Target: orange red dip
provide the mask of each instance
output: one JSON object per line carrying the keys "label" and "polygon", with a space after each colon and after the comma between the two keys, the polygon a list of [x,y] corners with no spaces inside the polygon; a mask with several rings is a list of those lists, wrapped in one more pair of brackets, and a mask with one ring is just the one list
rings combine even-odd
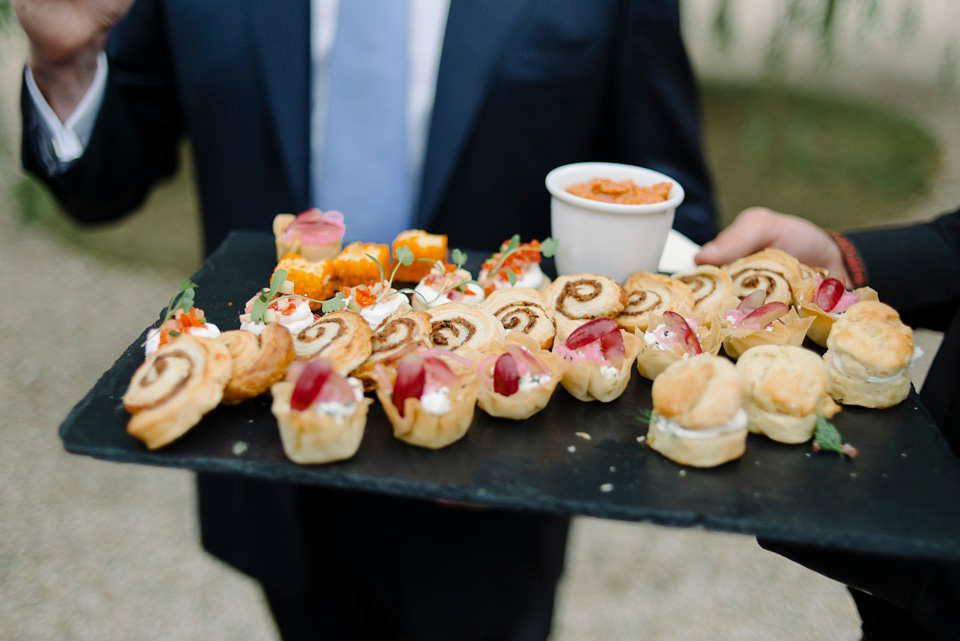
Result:
{"label": "orange red dip", "polygon": [[594,178],[587,182],[573,185],[566,190],[573,195],[598,201],[619,204],[651,204],[667,201],[671,187],[671,183],[663,182],[644,187],[639,186],[631,180],[619,181],[602,178]]}

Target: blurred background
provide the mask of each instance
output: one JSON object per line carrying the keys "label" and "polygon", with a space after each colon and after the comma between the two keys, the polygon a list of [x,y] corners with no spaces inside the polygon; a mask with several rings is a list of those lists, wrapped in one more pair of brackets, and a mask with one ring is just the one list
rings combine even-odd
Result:
{"label": "blurred background", "polygon": [[[0,295],[10,303],[0,315],[0,429],[7,440],[0,450],[0,639],[223,639],[259,641],[276,637],[256,586],[200,551],[194,515],[192,476],[187,472],[107,463],[65,454],[56,433],[59,423],[121,352],[149,325],[177,287],[200,263],[197,211],[187,147],[181,174],[158,190],[142,210],[119,224],[80,229],[61,214],[46,192],[19,170],[19,100],[25,46],[7,0],[0,2]],[[764,205],[838,229],[929,218],[960,203],[960,4],[953,0],[681,0],[684,34],[701,85],[706,144],[724,224],[745,206]],[[577,518],[553,636],[558,641],[589,639],[858,639],[860,622],[844,587],[758,548],[751,537]],[[919,339],[935,351],[939,336],[925,331]]]}

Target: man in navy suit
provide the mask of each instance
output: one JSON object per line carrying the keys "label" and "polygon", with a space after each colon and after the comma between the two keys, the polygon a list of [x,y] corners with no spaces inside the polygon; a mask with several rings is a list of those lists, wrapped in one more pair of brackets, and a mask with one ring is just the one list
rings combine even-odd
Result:
{"label": "man in navy suit", "polygon": [[[73,218],[94,222],[120,217],[139,204],[157,181],[175,171],[179,140],[189,138],[200,192],[206,248],[211,250],[233,229],[268,229],[275,213],[300,211],[318,204],[314,183],[318,88],[324,81],[328,27],[321,18],[336,12],[336,0],[245,0],[229,3],[195,0],[112,0],[66,4],[48,0],[18,0],[14,4],[30,43],[24,110],[23,163],[44,180]],[[423,69],[431,73],[419,139],[410,227],[448,234],[451,246],[493,248],[515,232],[526,240],[550,235],[548,197],[542,181],[551,168],[574,161],[603,160],[647,166],[678,179],[687,193],[674,227],[700,243],[713,236],[714,220],[709,181],[701,148],[695,86],[680,36],[677,0],[411,0],[411,34]],[[561,572],[568,520],[560,517],[447,507],[429,503],[223,477],[199,477],[202,538],[208,550],[261,581],[284,638],[306,638],[320,630],[331,638],[408,639],[544,639],[549,632],[555,586]],[[433,37],[421,26],[437,16],[446,16]]]}

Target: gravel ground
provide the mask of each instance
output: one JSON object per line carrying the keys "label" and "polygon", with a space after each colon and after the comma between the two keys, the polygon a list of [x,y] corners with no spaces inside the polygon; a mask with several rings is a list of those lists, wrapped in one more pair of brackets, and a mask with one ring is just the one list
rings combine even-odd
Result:
{"label": "gravel ground", "polygon": [[[31,298],[54,299],[54,314],[8,312],[0,316],[0,351],[4,374],[0,379],[0,427],[7,440],[0,459],[0,638],[20,641],[194,639],[256,641],[276,638],[256,585],[199,551],[191,475],[186,472],[107,463],[64,453],[55,428],[113,360],[151,322],[191,265],[175,270],[95,256],[39,228],[21,225],[11,211],[8,189],[14,172],[7,170],[0,192],[5,214],[0,217],[0,297],[17,304],[11,310],[30,309]],[[593,639],[763,639],[857,639],[860,626],[852,602],[843,587],[758,548],[751,537],[577,518],[568,555],[568,570],[560,591],[554,641]],[[909,215],[922,219],[958,201],[960,136],[956,94],[931,93],[905,82],[870,94],[867,87],[856,89],[924,121],[946,144],[944,174],[929,204]],[[2,50],[4,87],[17,87],[21,49],[8,46]],[[15,91],[1,94],[4,122],[17,122]],[[4,157],[10,168],[16,159]]]}

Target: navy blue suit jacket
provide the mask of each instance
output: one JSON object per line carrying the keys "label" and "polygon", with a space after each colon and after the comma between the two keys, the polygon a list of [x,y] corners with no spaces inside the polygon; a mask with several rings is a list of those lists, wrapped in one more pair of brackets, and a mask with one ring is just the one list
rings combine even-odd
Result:
{"label": "navy blue suit jacket", "polygon": [[[450,235],[451,246],[492,248],[515,232],[526,238],[549,236],[549,199],[543,181],[548,170],[565,163],[592,160],[624,162],[657,169],[677,179],[686,189],[686,201],[678,212],[675,227],[700,243],[714,235],[714,216],[708,176],[700,144],[696,88],[681,41],[677,0],[485,0],[481,2],[451,1],[415,219],[416,226]],[[214,248],[232,228],[269,230],[274,214],[309,208],[309,127],[310,81],[308,0],[240,0],[229,3],[189,0],[138,0],[125,20],[113,30],[109,44],[110,74],[104,105],[85,155],[67,172],[48,181],[63,206],[80,221],[99,221],[121,216],[140,203],[156,181],[176,169],[178,142],[187,135],[194,155],[208,250]],[[25,166],[42,174],[47,151],[35,145],[28,113],[24,154]]]}
{"label": "navy blue suit jacket", "polygon": [[[451,0],[415,223],[423,229],[449,234],[451,246],[493,248],[515,232],[525,239],[549,236],[549,198],[543,183],[549,169],[574,161],[606,160],[647,166],[672,176],[685,187],[686,201],[677,213],[675,227],[700,242],[714,234],[714,217],[708,176],[701,148],[696,88],[681,41],[677,0]],[[110,68],[104,103],[85,154],[65,172],[49,178],[51,152],[38,142],[34,112],[25,108],[23,162],[42,177],[72,216],[88,222],[118,218],[139,204],[156,181],[175,171],[180,140],[189,138],[199,187],[206,244],[209,251],[234,228],[269,230],[274,214],[309,208],[309,0],[138,0],[125,20],[112,31],[108,47]],[[202,477],[200,497],[204,542],[216,554],[265,582],[289,586],[303,579],[305,543],[297,527],[302,497],[288,488],[238,479]],[[533,530],[533,522],[508,528]],[[508,569],[517,584],[519,566]]]}

